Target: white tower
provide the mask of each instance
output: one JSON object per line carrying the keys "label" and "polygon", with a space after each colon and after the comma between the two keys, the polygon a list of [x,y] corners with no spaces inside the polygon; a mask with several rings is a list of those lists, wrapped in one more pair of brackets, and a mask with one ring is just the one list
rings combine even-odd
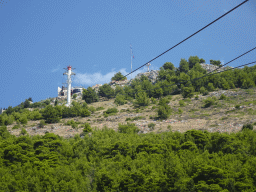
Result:
{"label": "white tower", "polygon": [[149,66],[152,64],[148,63],[147,65],[148,69],[148,73],[149,71]]}
{"label": "white tower", "polygon": [[71,102],[71,83],[72,83],[71,79],[71,75],[75,75],[76,74],[72,72],[72,66],[68,66],[68,67],[63,69],[68,70],[64,73],[63,74],[63,75],[67,75],[67,87],[68,85],[67,90],[67,102],[66,106],[70,106]]}

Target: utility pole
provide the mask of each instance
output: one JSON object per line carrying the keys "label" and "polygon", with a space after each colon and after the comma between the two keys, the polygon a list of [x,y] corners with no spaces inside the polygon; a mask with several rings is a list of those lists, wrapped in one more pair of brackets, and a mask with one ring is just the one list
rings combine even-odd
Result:
{"label": "utility pole", "polygon": [[[72,81],[71,79],[71,75],[75,75],[76,74],[72,72],[72,66],[68,65],[70,66],[67,66],[67,68],[63,68],[67,71],[64,73],[63,74],[63,75],[67,75],[67,81],[66,81],[68,86],[67,89],[67,102],[66,106],[70,106],[71,102],[71,85]],[[73,69],[75,69],[74,67]]]}

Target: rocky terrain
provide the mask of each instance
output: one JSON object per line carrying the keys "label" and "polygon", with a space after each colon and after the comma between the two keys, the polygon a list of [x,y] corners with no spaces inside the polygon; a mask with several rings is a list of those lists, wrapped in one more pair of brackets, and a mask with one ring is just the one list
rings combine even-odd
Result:
{"label": "rocky terrain", "polygon": [[[225,132],[230,133],[240,131],[244,124],[256,122],[256,108],[255,110],[256,101],[254,97],[255,93],[255,89],[241,90],[243,89],[235,89],[231,90],[220,90],[212,92],[205,96],[199,95],[198,99],[193,98],[185,100],[182,99],[181,95],[177,95],[169,97],[170,101],[169,105],[170,105],[173,111],[171,116],[166,120],[156,120],[157,112],[157,104],[151,104],[150,106],[140,109],[136,109],[131,102],[121,106],[116,106],[113,99],[106,101],[93,103],[89,105],[95,108],[101,107],[105,108],[95,112],[89,117],[84,118],[80,117],[73,118],[77,122],[84,123],[89,122],[94,129],[101,129],[105,127],[111,128],[117,131],[119,123],[126,124],[127,122],[134,123],[140,130],[138,134],[144,134],[152,132],[160,133],[166,131],[175,131],[184,132],[190,129],[205,130],[212,132]],[[66,138],[71,137],[82,132],[82,128],[72,129],[72,127],[64,124],[72,118],[66,118],[55,124],[48,124],[43,128],[38,128],[39,121],[29,121],[25,128],[30,135],[42,135],[48,132],[52,132]],[[204,101],[206,98],[214,96],[217,98],[216,104],[208,108],[204,108]],[[106,117],[103,116],[103,112],[112,107],[116,107],[119,111],[117,114]],[[19,136],[21,129],[12,129],[13,125],[9,125],[8,130],[13,134]],[[227,95],[228,100],[218,100],[221,94]],[[182,100],[185,102],[185,106],[180,106],[179,101]],[[151,122],[156,125],[153,129],[148,126]],[[79,99],[76,100],[82,103],[83,101]]]}

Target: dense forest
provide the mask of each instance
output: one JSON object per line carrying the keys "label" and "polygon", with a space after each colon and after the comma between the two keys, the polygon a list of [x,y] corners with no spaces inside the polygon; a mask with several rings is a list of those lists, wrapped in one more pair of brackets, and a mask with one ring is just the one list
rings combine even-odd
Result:
{"label": "dense forest", "polygon": [[[236,88],[246,89],[255,87],[256,81],[256,66],[230,70],[201,78],[194,81],[192,80],[208,74],[201,66],[205,61],[196,56],[192,56],[187,60],[182,58],[177,68],[170,62],[166,62],[160,69],[156,83],[152,83],[146,76],[133,80],[130,84],[123,87],[117,85],[114,90],[109,84],[105,84],[99,88],[98,93],[90,87],[83,90],[82,98],[84,102],[73,101],[71,107],[67,107],[57,100],[48,99],[44,101],[32,103],[32,98],[27,99],[18,106],[14,107],[10,106],[0,116],[0,191],[173,191],[177,192],[210,191],[231,191],[235,192],[246,191],[256,191],[256,133],[251,125],[244,125],[242,131],[235,133],[211,133],[206,131],[190,130],[184,133],[170,131],[162,133],[137,134],[139,129],[132,123],[120,124],[116,133],[110,126],[100,130],[96,127],[91,127],[89,123],[82,124],[83,133],[67,140],[52,133],[47,133],[42,136],[29,136],[24,128],[29,121],[40,120],[39,128],[49,123],[58,123],[62,118],[89,117],[97,110],[90,103],[99,102],[99,97],[114,98],[116,105],[123,105],[128,102],[132,103],[135,109],[143,108],[153,103],[157,105],[157,115],[155,120],[167,119],[172,111],[169,105],[168,95],[181,94],[184,99],[206,95],[215,90],[222,89],[226,90]],[[6,128],[10,125],[14,125],[12,129],[21,129],[20,137],[12,136]],[[105,118],[118,111],[114,108],[110,108],[103,112]],[[117,81],[127,79],[119,72],[112,79]],[[205,108],[213,102],[210,98],[205,100]],[[219,61],[211,60],[211,64],[221,66]],[[77,124],[73,121],[69,121],[73,128],[77,128]]]}
{"label": "dense forest", "polygon": [[250,192],[256,190],[256,148],[256,132],[248,129],[235,134],[210,133],[201,131],[191,130],[185,133],[173,132],[168,132],[157,134],[136,134],[137,129],[133,124],[119,125],[118,133],[106,127],[102,130],[93,130],[90,135],[86,130],[83,139],[78,135],[70,139],[64,139],[52,133],[47,133],[43,136],[37,136],[31,137],[25,134],[19,137],[11,136],[4,125],[0,129],[0,191],[6,191],[153,191],[185,191],[189,192],[198,191],[234,191],[246,191]]}

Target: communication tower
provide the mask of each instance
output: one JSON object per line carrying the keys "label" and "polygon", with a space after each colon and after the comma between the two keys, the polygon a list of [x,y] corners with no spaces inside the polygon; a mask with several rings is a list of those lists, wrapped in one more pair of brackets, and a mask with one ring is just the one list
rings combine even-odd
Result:
{"label": "communication tower", "polygon": [[152,64],[148,63],[146,66],[148,67],[148,73],[149,71],[149,66]]}
{"label": "communication tower", "polygon": [[71,85],[72,81],[71,79],[71,75],[75,75],[74,71],[73,73],[72,70],[72,69],[76,69],[71,67],[73,66],[68,65],[70,66],[67,66],[67,68],[62,68],[66,70],[65,74],[64,72],[63,75],[67,75],[67,82],[66,80],[67,84],[67,102],[66,106],[70,106],[71,102]]}

